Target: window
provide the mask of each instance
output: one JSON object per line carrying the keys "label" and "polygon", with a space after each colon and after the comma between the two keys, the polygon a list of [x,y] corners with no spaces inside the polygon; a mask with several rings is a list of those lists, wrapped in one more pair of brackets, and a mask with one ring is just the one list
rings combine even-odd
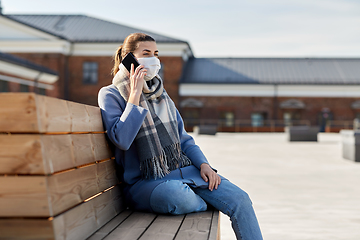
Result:
{"label": "window", "polygon": [[300,124],[301,116],[301,110],[297,109],[298,110],[289,110],[283,113],[283,118],[285,126],[291,126]]}
{"label": "window", "polygon": [[260,113],[252,113],[251,116],[251,125],[254,127],[263,126],[264,124],[264,114]]}
{"label": "window", "polygon": [[46,89],[42,88],[38,88],[38,94],[43,95],[47,96],[46,95]]}
{"label": "window", "polygon": [[98,63],[96,62],[84,62],[83,65],[83,83],[86,84],[97,84],[98,80]]}
{"label": "window", "polygon": [[285,126],[290,126],[291,124],[292,118],[292,114],[290,112],[286,112],[283,114],[283,118]]}
{"label": "window", "polygon": [[8,90],[8,82],[6,81],[0,80],[0,92],[8,92],[9,88]]}
{"label": "window", "polygon": [[20,92],[29,92],[29,86],[28,85],[20,84]]}
{"label": "window", "polygon": [[222,112],[221,112],[220,116],[222,124],[223,125],[227,127],[231,127],[234,126],[235,122],[235,117],[234,112],[226,111]]}

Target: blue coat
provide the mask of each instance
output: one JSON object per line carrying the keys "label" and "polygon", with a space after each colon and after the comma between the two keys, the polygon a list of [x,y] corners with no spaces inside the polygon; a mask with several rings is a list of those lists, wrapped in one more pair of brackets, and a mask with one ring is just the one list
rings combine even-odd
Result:
{"label": "blue coat", "polygon": [[180,180],[192,187],[208,187],[208,183],[203,180],[200,175],[200,165],[208,162],[206,158],[200,149],[195,143],[193,138],[185,131],[183,121],[178,111],[177,112],[178,129],[180,138],[181,147],[184,152],[192,161],[192,165],[174,170],[161,179],[154,180],[154,179],[146,180],[141,178],[140,165],[134,140],[140,128],[148,110],[138,106],[126,102],[122,97],[117,89],[113,84],[100,89],[98,96],[98,103],[101,110],[104,126],[107,132],[107,136],[114,145],[115,157],[119,169],[121,181],[125,183],[124,194],[130,208],[141,211],[152,211],[150,204],[150,196],[154,188],[159,184],[167,180]]}

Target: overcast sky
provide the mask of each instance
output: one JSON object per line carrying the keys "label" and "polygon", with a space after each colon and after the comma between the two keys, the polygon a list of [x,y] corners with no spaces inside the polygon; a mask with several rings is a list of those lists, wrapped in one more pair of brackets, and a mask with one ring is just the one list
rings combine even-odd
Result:
{"label": "overcast sky", "polygon": [[83,14],[150,31],[187,41],[190,45],[196,57],[360,57],[360,0],[219,0],[215,1],[209,0],[132,0],[126,1],[116,0],[1,0],[3,14]]}

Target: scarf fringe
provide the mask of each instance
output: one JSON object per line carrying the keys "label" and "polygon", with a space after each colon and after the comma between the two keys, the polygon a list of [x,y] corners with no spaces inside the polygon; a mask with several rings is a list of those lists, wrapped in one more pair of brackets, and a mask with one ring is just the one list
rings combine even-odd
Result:
{"label": "scarf fringe", "polygon": [[180,143],[177,143],[167,146],[162,150],[162,154],[159,156],[150,158],[140,162],[140,168],[144,179],[148,179],[152,178],[156,179],[165,177],[171,171],[181,167],[179,166],[183,167],[191,165],[191,161],[185,154],[181,149]]}

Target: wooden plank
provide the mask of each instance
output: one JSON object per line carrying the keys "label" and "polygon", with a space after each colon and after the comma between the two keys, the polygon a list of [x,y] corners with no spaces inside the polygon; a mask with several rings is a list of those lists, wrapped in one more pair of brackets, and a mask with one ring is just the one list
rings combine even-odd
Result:
{"label": "wooden plank", "polygon": [[54,232],[52,222],[46,219],[0,219],[0,240],[43,240],[47,240],[54,239]]}
{"label": "wooden plank", "polygon": [[103,132],[104,130],[104,128],[102,120],[101,111],[99,107],[92,106],[88,105],[84,105],[89,116],[90,120],[90,128],[92,132]]}
{"label": "wooden plank", "polygon": [[68,169],[102,160],[110,159],[113,155],[109,147],[105,138],[105,134],[101,133],[97,134],[76,134],[54,135],[19,134],[5,135],[7,134],[0,134],[0,174],[50,174]]}
{"label": "wooden plank", "polygon": [[131,210],[126,210],[122,212],[110,221],[101,228],[95,232],[92,236],[91,236],[86,240],[101,240],[105,238],[108,235],[125,220],[132,212]]}
{"label": "wooden plank", "polygon": [[172,240],[176,234],[180,227],[185,215],[169,216],[171,215],[159,215],[151,225],[141,237],[140,240],[156,239],[167,240]]}
{"label": "wooden plank", "polygon": [[54,238],[58,240],[62,239],[75,240],[82,240],[92,235],[95,231],[101,227],[118,214],[119,214],[122,209],[124,209],[124,205],[122,201],[120,187],[116,187],[87,202],[84,203],[69,211],[54,218],[54,226],[56,238]]}
{"label": "wooden plank", "polygon": [[47,186],[45,177],[34,176],[30,177],[4,176],[0,176],[0,217],[13,216],[49,216],[50,214],[48,198],[47,191]]}
{"label": "wooden plank", "polygon": [[97,160],[101,160],[110,158],[114,156],[114,155],[109,146],[108,142],[106,138],[106,134],[105,133],[102,133],[98,134],[92,134],[91,137],[92,146],[94,150],[95,159]]}
{"label": "wooden plank", "polygon": [[90,118],[86,110],[85,105],[78,103],[68,101],[67,104],[72,124],[71,127],[71,131],[74,132],[89,132],[91,131],[89,127],[90,122]]}
{"label": "wooden plank", "polygon": [[209,238],[207,239],[212,240],[220,240],[220,222],[219,211],[215,209],[213,209],[212,219],[211,224]]}
{"label": "wooden plank", "polygon": [[[74,149],[71,135],[65,134],[67,135],[42,135],[40,136],[42,148],[42,160],[45,166],[49,166],[43,169],[43,172],[38,174],[51,174],[55,172],[73,168],[76,164],[75,163]],[[14,138],[21,138],[21,135],[13,135]],[[92,158],[90,162],[94,162]]]}
{"label": "wooden plank", "polygon": [[104,132],[100,109],[96,107],[50,97],[39,95],[32,93],[0,93],[0,132],[24,133],[28,132],[35,133],[58,132],[60,133],[75,132]]}
{"label": "wooden plank", "polygon": [[17,219],[13,218],[5,219],[4,218],[0,219],[0,239],[14,239],[18,240],[35,239],[40,240],[45,239],[68,240],[82,240],[88,237],[110,220],[120,213],[121,210],[125,208],[122,200],[120,188],[121,187],[118,186],[94,198],[87,202],[85,202],[56,217],[49,219],[37,219],[25,218]]}
{"label": "wooden plank", "polygon": [[0,134],[0,174],[11,174],[15,173],[20,174],[42,174],[48,171],[48,167],[44,166],[44,163],[42,159],[42,145],[41,140],[39,135],[20,135],[22,136],[8,135]]}
{"label": "wooden plank", "polygon": [[[71,128],[73,124],[71,118],[70,113],[68,108],[67,101],[55,98],[38,95],[36,95],[37,109],[38,112],[39,130],[40,133],[51,132],[71,132]],[[25,131],[19,130],[15,132],[23,132]]]}
{"label": "wooden plank", "polygon": [[32,93],[0,93],[0,132],[17,132],[21,129],[26,129],[26,132],[39,132],[39,125],[37,119],[36,95]]}
{"label": "wooden plank", "polygon": [[134,213],[130,215],[127,219],[112,232],[106,237],[103,239],[106,240],[130,239],[138,239],[141,235],[156,217],[156,214],[151,213],[135,212]]}
{"label": "wooden plank", "polygon": [[45,217],[54,216],[78,204],[96,194],[118,183],[115,166],[115,160],[110,160],[68,171],[49,176],[4,176],[0,177],[0,216],[13,217],[19,216],[27,217],[36,216]]}
{"label": "wooden plank", "polygon": [[207,210],[209,211],[195,213],[187,214],[179,231],[175,239],[176,240],[192,240],[190,239],[199,240],[208,239],[211,222],[212,216],[212,211]]}

